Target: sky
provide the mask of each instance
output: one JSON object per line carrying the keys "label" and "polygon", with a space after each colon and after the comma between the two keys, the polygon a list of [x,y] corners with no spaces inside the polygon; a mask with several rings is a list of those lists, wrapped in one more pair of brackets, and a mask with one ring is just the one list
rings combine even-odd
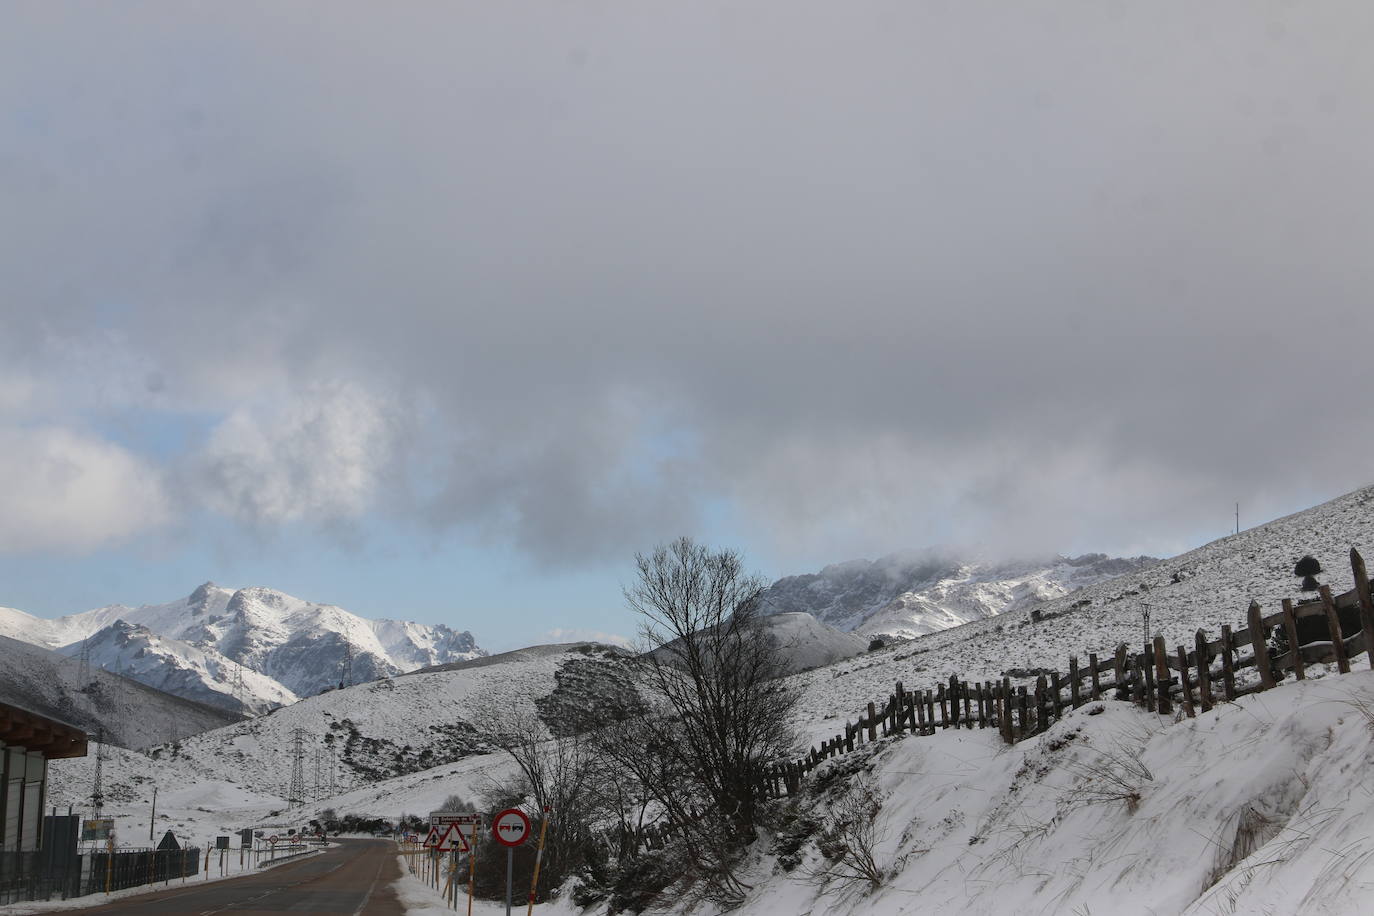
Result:
{"label": "sky", "polygon": [[738,550],[767,579],[910,548],[956,545],[1000,557],[1086,552],[1171,555],[1228,533],[1237,501],[1244,528],[1372,483],[1369,409],[1374,251],[1374,10],[1367,3],[791,0],[744,2],[87,3],[9,2],[0,50],[0,603],[48,617],[98,606],[172,601],[204,582],[269,586],[364,614],[451,624],[493,649],[635,628],[621,596],[637,552],[682,534]]}

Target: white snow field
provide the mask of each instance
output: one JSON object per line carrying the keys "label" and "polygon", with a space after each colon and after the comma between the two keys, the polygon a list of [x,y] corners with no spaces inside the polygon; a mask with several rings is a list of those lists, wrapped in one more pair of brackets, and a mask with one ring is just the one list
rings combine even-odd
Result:
{"label": "white snow field", "polygon": [[827,863],[812,841],[803,844],[788,872],[773,847],[760,849],[743,880],[753,886],[739,914],[927,914],[1142,914],[1366,914],[1374,880],[1374,672],[1363,670],[1254,694],[1178,722],[1114,700],[1091,703],[1065,716],[1043,735],[1009,747],[990,729],[884,739],[850,755],[825,762],[808,780],[796,812],[824,824],[830,802],[855,780],[869,780],[882,800],[873,849],[883,885],[827,878]]}

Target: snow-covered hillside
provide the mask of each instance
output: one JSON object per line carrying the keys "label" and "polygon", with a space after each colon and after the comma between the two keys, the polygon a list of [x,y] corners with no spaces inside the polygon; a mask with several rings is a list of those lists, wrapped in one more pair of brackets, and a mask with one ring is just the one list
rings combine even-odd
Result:
{"label": "snow-covered hillside", "polygon": [[1282,597],[1300,598],[1300,580],[1293,575],[1294,562],[1307,553],[1316,557],[1327,571],[1316,577],[1339,594],[1354,585],[1347,557],[1352,546],[1374,556],[1374,487],[1366,487],[1326,503],[1219,540],[1125,576],[1099,582],[1074,593],[970,623],[796,676],[793,681],[803,693],[799,721],[813,740],[835,735],[834,718],[856,717],[869,700],[883,701],[898,680],[911,689],[930,687],[954,674],[969,681],[999,678],[1042,667],[1067,671],[1068,656],[1094,651],[1105,657],[1122,641],[1135,648],[1143,642],[1143,609],[1150,608],[1150,631],[1164,636],[1169,647],[1192,642],[1196,629],[1205,628],[1214,640],[1222,624],[1240,625],[1253,598],[1272,614]]}
{"label": "snow-covered hillside", "polygon": [[89,679],[83,682],[78,661],[38,646],[0,635],[0,699],[80,727],[94,735],[102,726],[110,742],[132,748],[168,742],[235,721],[239,717],[231,712],[178,697],[92,666]]}
{"label": "snow-covered hillside", "polygon": [[309,697],[270,714],[190,737],[163,754],[183,759],[207,777],[235,782],[258,792],[283,795],[291,773],[294,733],[301,728],[307,755],[306,769],[312,780],[318,751],[326,782],[352,787],[418,771],[491,750],[491,735],[519,718],[542,719],[553,732],[576,710],[619,701],[628,704],[624,652],[611,647],[578,643],[537,647],[393,677]]}
{"label": "snow-covered hillside", "polygon": [[[805,793],[782,816],[783,829],[759,845],[740,879],[749,890],[738,915],[959,913],[975,916],[1294,914],[1354,914],[1368,912],[1368,890],[1374,883],[1374,810],[1367,781],[1374,750],[1374,672],[1366,671],[1298,683],[1246,697],[1181,722],[1112,700],[1092,703],[1068,714],[1044,734],[1008,748],[992,729],[884,739],[821,765],[807,780]],[[836,876],[851,868],[821,853],[823,834],[847,815],[840,801],[852,789],[862,804],[848,818],[871,816],[871,850],[880,885]],[[664,911],[714,916],[716,909],[679,904]]]}
{"label": "snow-covered hillside", "polygon": [[485,656],[469,632],[457,632],[448,627],[393,620],[367,620],[333,605],[316,604],[267,588],[228,589],[206,582],[185,598],[164,604],[135,607],[112,605],[50,621],[12,609],[0,609],[0,633],[77,656],[83,640],[101,642],[105,653],[92,664],[119,668],[140,681],[234,709],[264,709],[344,683],[360,683],[433,665]]}
{"label": "snow-covered hillside", "polygon": [[892,554],[875,561],[857,560],[827,566],[817,574],[790,576],[777,581],[765,591],[764,606],[769,613],[806,612],[834,628],[869,635],[914,637],[1035,605],[1107,579],[1145,569],[1159,561],[1149,557],[1110,558],[1098,553],[1069,558],[992,563],[966,559],[937,551]]}

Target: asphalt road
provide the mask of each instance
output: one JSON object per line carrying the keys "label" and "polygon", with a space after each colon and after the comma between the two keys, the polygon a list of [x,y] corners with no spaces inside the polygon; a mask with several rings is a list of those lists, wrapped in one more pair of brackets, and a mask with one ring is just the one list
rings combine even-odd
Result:
{"label": "asphalt road", "polygon": [[194,877],[170,890],[140,895],[103,906],[81,909],[82,916],[113,914],[128,916],[191,914],[201,916],[224,913],[245,916],[252,914],[308,913],[323,916],[404,916],[404,910],[391,888],[400,875],[395,844],[388,840],[337,840],[340,846],[294,863],[290,862],[244,877],[195,885]]}

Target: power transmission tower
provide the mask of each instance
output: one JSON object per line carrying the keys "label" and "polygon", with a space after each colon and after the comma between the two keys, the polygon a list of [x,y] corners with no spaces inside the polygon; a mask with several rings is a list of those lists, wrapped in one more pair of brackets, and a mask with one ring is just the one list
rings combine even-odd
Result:
{"label": "power transmission tower", "polygon": [[242,666],[236,664],[235,669],[235,676],[232,687],[233,691],[233,696],[236,702],[241,707],[245,706],[244,697],[243,672]]}
{"label": "power transmission tower", "polygon": [[79,664],[78,677],[79,689],[84,689],[91,683],[90,649],[88,637],[83,637],[81,648],[79,654]]}
{"label": "power transmission tower", "polygon": [[99,819],[104,800],[102,787],[103,763],[106,758],[103,740],[103,727],[97,733],[97,751],[95,759],[93,785],[91,796],[93,811],[93,819]]}
{"label": "power transmission tower", "polygon": [[321,753],[317,746],[314,750],[314,784],[313,801],[319,801],[321,797]]}
{"label": "power transmission tower", "polygon": [[298,727],[293,730],[292,769],[290,786],[288,790],[288,807],[304,806],[304,793],[303,762],[304,753],[303,748],[305,729]]}
{"label": "power transmission tower", "polygon": [[338,779],[337,756],[337,751],[335,747],[331,745],[329,749],[330,759],[329,784],[330,797],[338,796]]}

